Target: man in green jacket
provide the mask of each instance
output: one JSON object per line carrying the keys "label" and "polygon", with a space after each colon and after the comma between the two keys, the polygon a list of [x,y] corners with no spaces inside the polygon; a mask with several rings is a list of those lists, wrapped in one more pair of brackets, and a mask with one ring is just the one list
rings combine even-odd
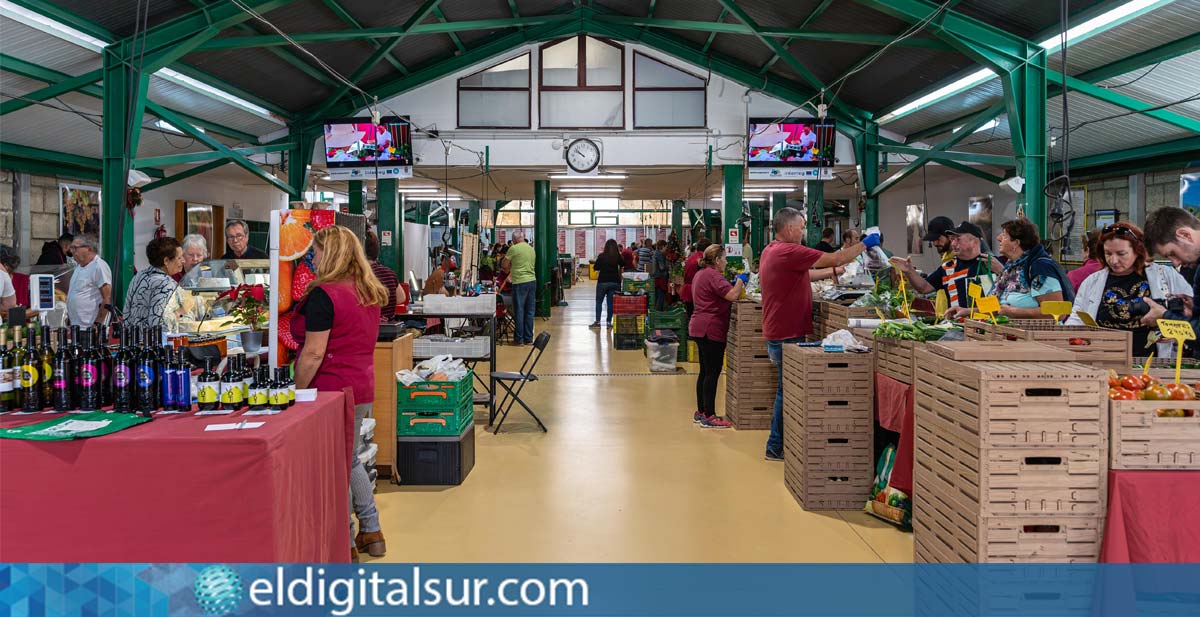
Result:
{"label": "man in green jacket", "polygon": [[527,345],[532,343],[534,331],[533,326],[537,294],[537,286],[535,270],[535,250],[525,239],[523,233],[518,231],[514,236],[512,246],[508,251],[507,256],[511,264],[510,279],[512,286],[514,313],[516,327],[514,342],[518,345]]}

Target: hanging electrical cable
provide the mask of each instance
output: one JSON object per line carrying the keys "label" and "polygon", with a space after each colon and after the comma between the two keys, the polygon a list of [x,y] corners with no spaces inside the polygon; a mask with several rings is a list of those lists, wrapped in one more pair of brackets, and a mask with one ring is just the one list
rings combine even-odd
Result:
{"label": "hanging electrical cable", "polygon": [[[1047,221],[1047,240],[1053,244],[1059,244],[1060,257],[1066,254],[1070,248],[1065,241],[1073,234],[1075,213],[1071,195],[1069,131],[1063,131],[1061,139],[1062,145],[1060,157],[1061,173],[1047,182],[1043,189],[1044,196],[1051,200],[1052,205],[1046,213]],[[1059,6],[1060,12],[1060,69],[1065,74],[1068,69],[1067,60],[1067,41],[1069,26],[1069,0],[1060,0]],[[1063,126],[1069,126],[1069,106],[1067,94],[1065,90],[1061,96]]]}

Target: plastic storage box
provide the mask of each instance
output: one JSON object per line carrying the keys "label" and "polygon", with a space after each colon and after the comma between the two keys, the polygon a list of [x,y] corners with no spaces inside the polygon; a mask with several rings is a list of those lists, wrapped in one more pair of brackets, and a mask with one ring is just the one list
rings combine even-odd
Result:
{"label": "plastic storage box", "polygon": [[649,363],[649,367],[652,372],[676,372],[677,368],[677,362],[679,351],[679,343],[660,343],[648,341],[645,343],[646,353]]}
{"label": "plastic storage box", "polygon": [[441,437],[397,437],[395,463],[400,485],[460,485],[474,466],[475,458],[475,438],[474,425],[469,422],[466,428],[460,435]]}

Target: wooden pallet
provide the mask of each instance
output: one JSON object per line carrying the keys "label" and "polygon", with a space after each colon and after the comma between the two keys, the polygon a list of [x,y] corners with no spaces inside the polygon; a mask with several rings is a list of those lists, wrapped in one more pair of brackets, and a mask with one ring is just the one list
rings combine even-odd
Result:
{"label": "wooden pallet", "polygon": [[874,338],[874,348],[876,360],[876,369],[879,373],[906,384],[913,384],[914,347],[923,347],[925,343],[919,343],[915,341],[890,338]]}
{"label": "wooden pallet", "polygon": [[1105,372],[1075,363],[997,362],[957,362],[920,349],[916,354],[915,403],[919,413],[939,420],[944,430],[966,443],[972,443],[977,447],[1025,447],[1033,445],[1062,445],[1098,447],[1107,445],[1107,380]]}
{"label": "wooden pallet", "polygon": [[[1200,401],[1110,401],[1111,435],[1110,468],[1115,469],[1200,469]],[[1192,417],[1158,417],[1158,409],[1184,409],[1192,412]]]}
{"label": "wooden pallet", "polygon": [[1064,326],[1047,319],[1028,319],[1024,320],[1011,320],[1008,324],[996,325],[983,321],[967,320],[964,324],[964,332],[967,339],[984,340],[1031,341],[1041,343],[1076,353],[1078,362],[1102,368],[1126,371],[1132,363],[1132,332],[1087,326]]}

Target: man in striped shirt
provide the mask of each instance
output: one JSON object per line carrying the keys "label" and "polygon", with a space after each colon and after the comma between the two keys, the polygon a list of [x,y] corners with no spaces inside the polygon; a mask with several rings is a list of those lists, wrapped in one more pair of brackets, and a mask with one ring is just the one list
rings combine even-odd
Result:
{"label": "man in striped shirt", "polygon": [[968,294],[968,284],[975,283],[981,285],[984,295],[990,295],[994,280],[993,271],[1003,270],[998,261],[989,255],[981,254],[983,235],[982,231],[977,225],[964,221],[958,227],[946,232],[952,239],[951,244],[955,254],[954,258],[943,263],[927,276],[923,277],[917,272],[910,259],[895,257],[891,259],[904,273],[913,290],[924,295],[943,289],[947,294],[950,308],[971,306],[971,300]]}
{"label": "man in striped shirt", "polygon": [[388,291],[388,303],[381,308],[381,319],[390,320],[395,314],[395,308],[397,304],[397,295],[404,292],[400,290],[397,276],[391,269],[377,261],[380,253],[380,243],[376,234],[368,230],[364,247],[366,256],[370,263],[373,273]]}
{"label": "man in striped shirt", "polygon": [[648,238],[644,240],[642,246],[636,250],[637,266],[638,272],[647,272],[653,257],[654,251],[653,241]]}

